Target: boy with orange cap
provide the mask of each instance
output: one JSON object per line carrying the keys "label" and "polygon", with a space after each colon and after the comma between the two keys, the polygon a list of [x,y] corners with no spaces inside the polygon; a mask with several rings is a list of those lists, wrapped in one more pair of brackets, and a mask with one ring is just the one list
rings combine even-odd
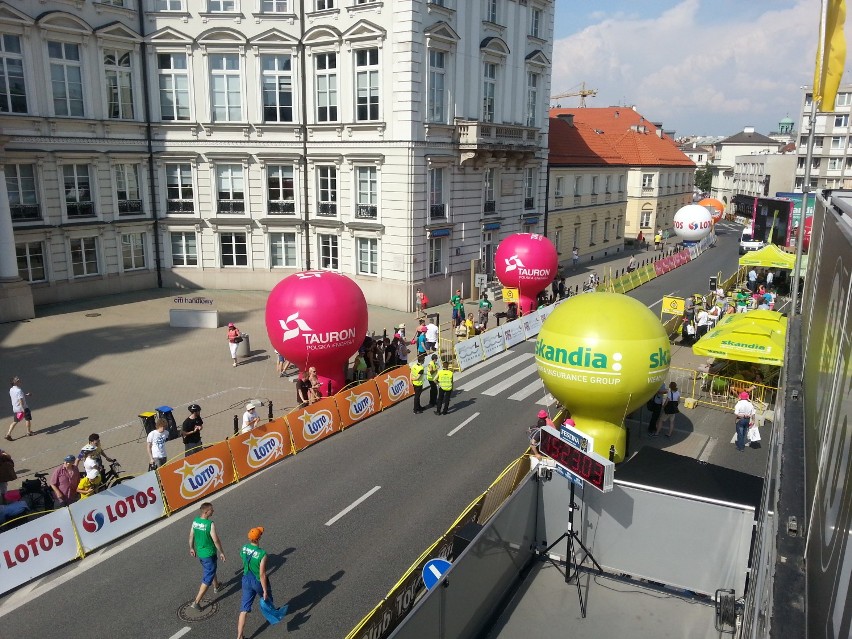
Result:
{"label": "boy with orange cap", "polygon": [[262,599],[271,601],[271,592],[266,571],[267,562],[266,558],[267,552],[259,547],[259,542],[264,531],[264,527],[254,527],[247,533],[249,543],[244,545],[240,552],[244,570],[242,581],[242,596],[241,609],[238,620],[237,638],[242,639],[247,614],[251,611],[254,600],[257,595],[261,593]]}

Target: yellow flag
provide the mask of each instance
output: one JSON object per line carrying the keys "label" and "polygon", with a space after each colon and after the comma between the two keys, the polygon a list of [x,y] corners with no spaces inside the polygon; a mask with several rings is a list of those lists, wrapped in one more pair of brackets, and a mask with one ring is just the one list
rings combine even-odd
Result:
{"label": "yellow flag", "polygon": [[821,24],[820,35],[817,50],[814,81],[813,100],[821,99],[819,111],[830,112],[834,110],[835,97],[842,77],[846,54],[846,45],[844,29],[846,15],[845,0],[823,0],[827,5],[825,12],[825,25]]}

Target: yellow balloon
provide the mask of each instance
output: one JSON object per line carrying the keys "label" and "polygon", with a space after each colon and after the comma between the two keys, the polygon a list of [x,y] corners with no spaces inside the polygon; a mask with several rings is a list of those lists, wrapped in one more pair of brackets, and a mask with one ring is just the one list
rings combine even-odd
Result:
{"label": "yellow balloon", "polygon": [[549,392],[570,411],[578,429],[593,437],[595,452],[608,458],[611,446],[615,446],[615,462],[623,461],[626,448],[626,431],[623,425],[625,416],[645,403],[667,379],[671,355],[668,337],[658,317],[639,301],[621,294],[599,292],[571,297],[552,312],[541,327],[536,346],[536,358],[539,374]]}

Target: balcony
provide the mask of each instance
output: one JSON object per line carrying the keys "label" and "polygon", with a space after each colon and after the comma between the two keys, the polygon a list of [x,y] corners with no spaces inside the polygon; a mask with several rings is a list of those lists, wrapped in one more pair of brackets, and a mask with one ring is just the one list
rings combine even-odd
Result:
{"label": "balcony", "polygon": [[141,200],[118,200],[118,209],[119,215],[139,215],[143,213],[142,202]]}
{"label": "balcony", "polygon": [[217,214],[243,214],[245,211],[245,202],[242,200],[219,200],[217,203]]}
{"label": "balcony", "polygon": [[483,210],[483,214],[491,214],[496,213],[496,201],[492,200],[484,201]]}
{"label": "balcony", "polygon": [[317,211],[317,216],[328,217],[335,217],[337,214],[337,206],[335,202],[320,202]]}
{"label": "balcony", "polygon": [[68,202],[66,205],[67,214],[68,218],[80,218],[95,217],[94,206],[92,202]]}
{"label": "balcony", "polygon": [[434,204],[430,205],[430,220],[443,220],[447,218],[446,204]]}
{"label": "balcony", "polygon": [[539,129],[514,125],[498,124],[476,121],[455,120],[459,144],[470,146],[492,145],[515,146],[536,148],[539,143]]}
{"label": "balcony", "polygon": [[355,219],[366,219],[373,220],[377,219],[377,206],[373,205],[357,205],[355,212]]}
{"label": "balcony", "polygon": [[643,186],[641,190],[642,197],[643,196],[652,196],[656,195],[656,191],[654,187]]}
{"label": "balcony", "polygon": [[21,204],[14,205],[10,205],[11,216],[12,222],[28,222],[41,220],[41,216],[38,204],[29,205]]}
{"label": "balcony", "polygon": [[268,201],[267,211],[269,215],[295,215],[295,201]]}
{"label": "balcony", "polygon": [[191,200],[167,200],[167,213],[179,213],[194,214],[194,202]]}

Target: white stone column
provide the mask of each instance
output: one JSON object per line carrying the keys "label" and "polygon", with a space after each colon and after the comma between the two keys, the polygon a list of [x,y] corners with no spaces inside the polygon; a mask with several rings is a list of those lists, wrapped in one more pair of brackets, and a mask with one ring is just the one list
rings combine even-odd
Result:
{"label": "white stone column", "polygon": [[[21,279],[18,273],[13,226],[5,176],[4,166],[0,163],[0,322],[16,321],[35,317],[32,292],[29,283]],[[0,148],[4,148],[6,140],[0,139]]]}

